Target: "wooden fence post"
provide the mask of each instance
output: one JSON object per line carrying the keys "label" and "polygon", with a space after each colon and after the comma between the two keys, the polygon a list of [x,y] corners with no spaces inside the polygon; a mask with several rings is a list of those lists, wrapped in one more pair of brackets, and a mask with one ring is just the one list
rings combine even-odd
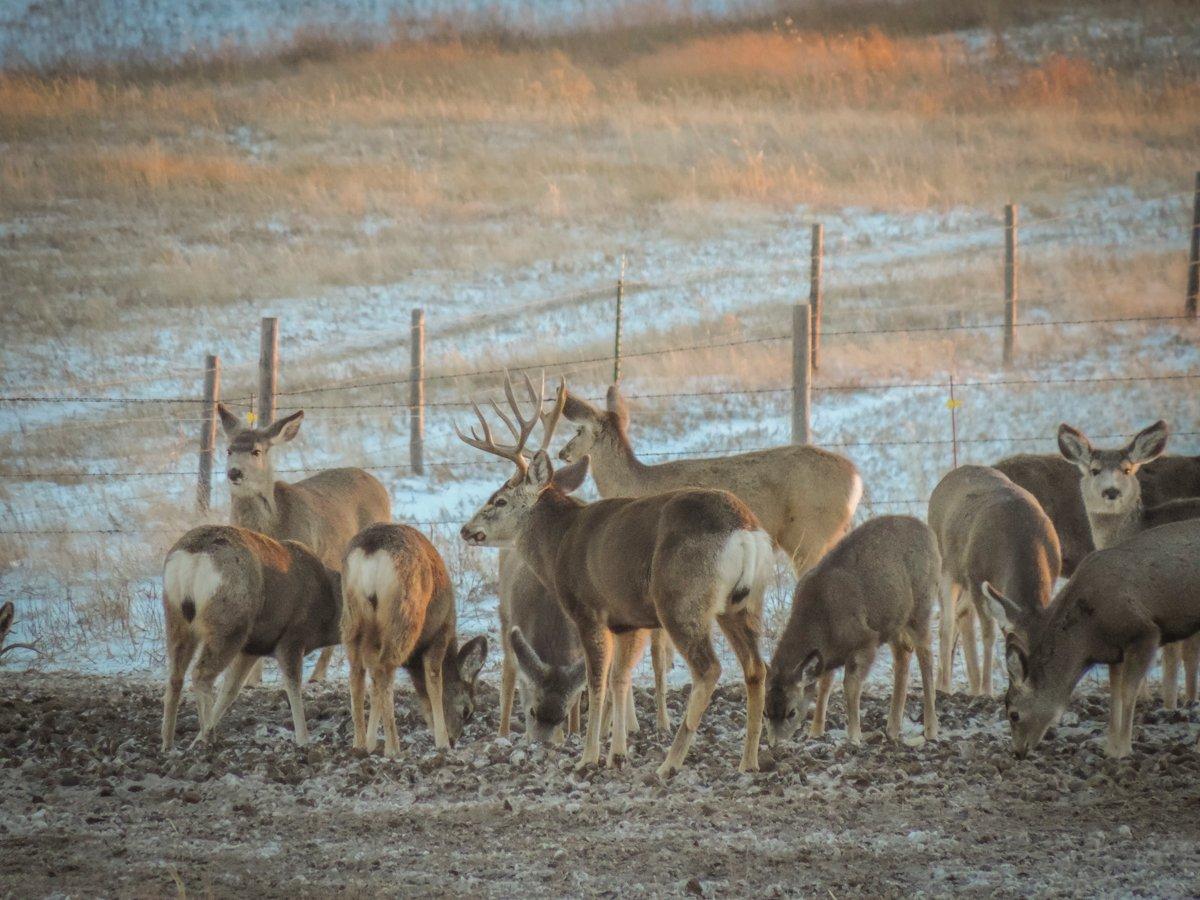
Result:
{"label": "wooden fence post", "polygon": [[1017,248],[1017,208],[1015,204],[1008,204],[1005,208],[1005,325],[1003,359],[1004,366],[1011,365],[1015,350],[1015,332],[1017,317],[1017,279],[1018,271]]}
{"label": "wooden fence post", "polygon": [[1200,172],[1196,172],[1195,186],[1187,287],[1185,306],[1185,314],[1193,318],[1197,317],[1198,307],[1200,300]]}
{"label": "wooden fence post", "polygon": [[616,287],[616,318],[615,323],[614,346],[613,384],[617,384],[620,379],[620,373],[623,303],[624,280],[626,259],[623,253],[621,257],[619,275]]}
{"label": "wooden fence post", "polygon": [[955,381],[954,374],[951,372],[949,380],[949,399],[947,402],[947,406],[951,414],[952,458],[952,468],[958,468],[957,425],[957,411],[962,402],[955,397]]}
{"label": "wooden fence post", "polygon": [[823,265],[823,225],[818,223],[812,226],[810,268],[810,301],[812,319],[811,332],[812,352],[811,350],[812,368],[815,372],[819,367],[820,342],[823,307],[822,273]]}
{"label": "wooden fence post", "polygon": [[259,375],[258,413],[256,427],[265,428],[273,423],[275,415],[279,354],[279,321],[277,317],[263,317],[261,324]]}
{"label": "wooden fence post", "polygon": [[410,464],[413,474],[424,475],[423,443],[424,433],[425,398],[424,394],[425,338],[425,322],[423,309],[412,310],[411,327],[410,409]]}
{"label": "wooden fence post", "polygon": [[210,354],[205,357],[204,378],[204,404],[202,410],[202,419],[199,454],[199,466],[197,492],[197,507],[202,514],[210,509],[212,475],[216,442],[217,426],[217,405],[220,393],[220,361],[218,356]]}
{"label": "wooden fence post", "polygon": [[811,444],[811,387],[812,373],[811,308],[809,304],[796,304],[793,308],[793,387],[792,444]]}

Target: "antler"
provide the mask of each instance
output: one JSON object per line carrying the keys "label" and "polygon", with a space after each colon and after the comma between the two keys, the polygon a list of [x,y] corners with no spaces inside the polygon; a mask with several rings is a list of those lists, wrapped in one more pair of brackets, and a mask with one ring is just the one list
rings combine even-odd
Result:
{"label": "antler", "polygon": [[560,384],[557,390],[553,408],[548,412],[542,412],[540,416],[543,426],[543,436],[541,449],[548,452],[554,432],[563,412],[567,396],[567,388],[565,377],[560,376]]}
{"label": "antler", "polygon": [[455,431],[459,438],[469,445],[513,462],[523,474],[529,466],[523,454],[525,444],[538,422],[543,420],[541,409],[544,386],[544,372],[540,389],[535,388],[528,374],[524,375],[525,386],[534,405],[533,414],[527,418],[523,416],[512,385],[511,377],[506,370],[504,388],[506,397],[515,422],[507,416],[495,401],[491,401],[491,406],[515,438],[515,443],[510,445],[496,443],[486,419],[475,401],[471,404],[482,428],[482,437],[477,435],[473,426],[468,437],[455,424]]}

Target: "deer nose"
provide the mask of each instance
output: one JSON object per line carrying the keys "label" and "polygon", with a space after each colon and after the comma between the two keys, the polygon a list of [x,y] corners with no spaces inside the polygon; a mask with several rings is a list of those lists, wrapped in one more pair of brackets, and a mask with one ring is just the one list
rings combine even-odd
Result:
{"label": "deer nose", "polygon": [[1114,487],[1110,487],[1102,491],[1102,496],[1109,501],[1117,499],[1120,495],[1120,490]]}
{"label": "deer nose", "polygon": [[227,474],[230,481],[236,483],[242,479],[243,475],[241,470],[237,468],[230,468]]}

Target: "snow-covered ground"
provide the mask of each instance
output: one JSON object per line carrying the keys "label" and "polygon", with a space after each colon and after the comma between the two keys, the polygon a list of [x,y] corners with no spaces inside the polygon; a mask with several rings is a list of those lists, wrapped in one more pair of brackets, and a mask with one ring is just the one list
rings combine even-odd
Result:
{"label": "snow-covered ground", "polygon": [[[284,448],[276,464],[288,477],[332,465],[364,464],[389,485],[397,518],[432,529],[457,576],[465,626],[494,628],[493,557],[456,541],[457,526],[505,477],[505,469],[459,443],[451,425],[478,384],[498,387],[496,374],[478,381],[433,377],[429,385],[426,456],[431,474],[417,477],[407,469],[407,347],[410,307],[425,306],[428,319],[428,371],[433,376],[503,365],[509,357],[551,361],[585,358],[611,341],[611,280],[617,260],[598,252],[515,270],[496,265],[467,280],[436,270],[417,271],[402,283],[145,315],[106,332],[6,347],[0,382],[8,396],[53,392],[63,358],[81,393],[146,398],[196,396],[202,354],[217,351],[224,361],[226,396],[238,396],[254,372],[259,315],[279,314],[282,321],[281,389],[400,380],[397,385],[281,396],[280,409],[308,409],[300,439]],[[841,333],[907,325],[996,323],[1000,306],[991,295],[974,304],[902,303],[928,274],[999,277],[1000,224],[992,211],[963,209],[902,214],[849,209],[825,215],[827,260],[826,364],[839,375],[818,377],[812,422],[816,440],[853,458],[868,486],[860,514],[923,513],[928,493],[952,463],[947,379],[956,372],[958,462],[989,462],[1014,452],[1052,452],[1054,429],[1065,419],[1103,436],[1130,433],[1160,415],[1175,425],[1174,453],[1200,453],[1200,400],[1191,379],[1066,384],[1068,379],[1200,373],[1194,326],[1173,321],[1106,325],[1081,342],[1078,328],[1056,329],[1064,346],[1026,357],[1017,371],[1006,373],[997,366],[998,330],[944,332],[938,345],[909,343],[922,333],[868,336]],[[127,477],[4,479],[2,512],[8,531],[115,529],[129,534],[8,536],[0,597],[18,599],[26,611],[21,636],[58,651],[51,664],[86,669],[144,670],[160,661],[157,558],[191,520],[198,421],[194,405],[64,403],[0,406],[0,433],[20,460],[24,448],[39,448],[26,470],[111,472]],[[757,448],[789,441],[788,342],[749,344],[762,366],[730,347],[729,361],[657,370],[654,348],[786,335],[792,302],[806,289],[810,210],[738,218],[712,239],[693,241],[632,229],[612,242],[628,252],[623,388],[632,397],[634,446],[650,460]],[[1069,250],[1107,260],[1178,249],[1187,220],[1187,196],[1144,198],[1115,188],[1088,194],[1022,224],[1022,259],[1027,265]],[[1055,292],[1032,290],[1021,311],[1025,322],[1073,318]],[[566,365],[571,383],[586,396],[601,397],[611,362]],[[873,375],[871,359],[899,357],[902,372],[909,352],[921,376],[914,378]],[[48,438],[80,449],[61,459],[44,454]],[[228,497],[218,471],[213,515],[223,516]],[[785,606],[791,581],[782,578],[773,603]],[[921,387],[881,387],[915,379]],[[52,227],[35,221],[6,227]]]}

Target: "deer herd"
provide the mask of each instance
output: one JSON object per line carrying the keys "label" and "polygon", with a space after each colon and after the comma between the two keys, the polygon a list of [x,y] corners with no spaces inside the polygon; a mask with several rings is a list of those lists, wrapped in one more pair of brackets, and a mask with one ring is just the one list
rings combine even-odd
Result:
{"label": "deer herd", "polygon": [[[712,628],[720,627],[744,677],[747,719],[739,769],[755,772],[764,719],[768,746],[786,741],[809,720],[809,734],[822,735],[834,674],[843,670],[848,741],[859,743],[861,689],[881,644],[891,648],[894,681],[886,735],[900,738],[911,658],[916,655],[922,683],[924,738],[937,739],[936,692],[952,690],[954,653],[961,642],[970,693],[991,695],[996,625],[1003,632],[1008,685],[1004,703],[1016,754],[1024,758],[1060,718],[1083,674],[1100,663],[1110,667],[1111,709],[1107,753],[1131,754],[1134,711],[1158,647],[1163,647],[1163,702],[1177,706],[1181,663],[1186,701],[1195,701],[1200,650],[1200,458],[1165,457],[1168,427],[1160,420],[1117,449],[1098,449],[1075,427],[1059,427],[1060,456],[1017,455],[988,466],[964,465],[947,473],[930,496],[927,523],[910,516],[880,516],[851,528],[864,486],[852,461],[814,446],[790,446],[714,459],[644,464],[629,441],[629,413],[615,385],[603,410],[572,394],[561,381],[551,401],[526,375],[520,391],[505,377],[506,410],[493,401],[493,421],[475,404],[478,427],[457,434],[467,445],[512,463],[512,473],[460,530],[466,544],[500,548],[500,734],[509,734],[515,702],[528,738],[559,743],[587,717],[579,768],[599,765],[606,734],[608,766],[622,766],[638,722],[632,700],[631,673],[649,645],[654,666],[657,727],[670,729],[664,678],[678,652],[692,678],[686,707],[659,773],[664,778],[681,769],[722,672]],[[307,741],[301,670],[306,653],[322,651],[312,678],[323,678],[332,647],[342,645],[349,661],[353,747],[372,752],[382,729],[384,755],[399,753],[394,694],[395,671],[406,668],[437,748],[453,747],[476,710],[476,683],[489,647],[483,635],[459,643],[453,582],[438,549],[417,529],[392,522],[387,489],[361,468],[330,469],[292,485],[275,479],[271,450],[298,435],[303,411],[257,430],[220,407],[228,448],[231,524],[196,527],[177,541],[164,559],[163,588],[169,675],[164,698],[162,748],[172,748],[184,678],[190,667],[199,716],[198,742],[205,741],[265,656],[276,659],[300,745]],[[778,552],[786,556],[798,580],[789,616],[768,664],[760,651],[764,596]],[[554,460],[551,441],[564,418],[576,429]],[[590,469],[600,500],[587,503],[573,496]],[[932,621],[939,604],[939,671],[934,670]]]}

